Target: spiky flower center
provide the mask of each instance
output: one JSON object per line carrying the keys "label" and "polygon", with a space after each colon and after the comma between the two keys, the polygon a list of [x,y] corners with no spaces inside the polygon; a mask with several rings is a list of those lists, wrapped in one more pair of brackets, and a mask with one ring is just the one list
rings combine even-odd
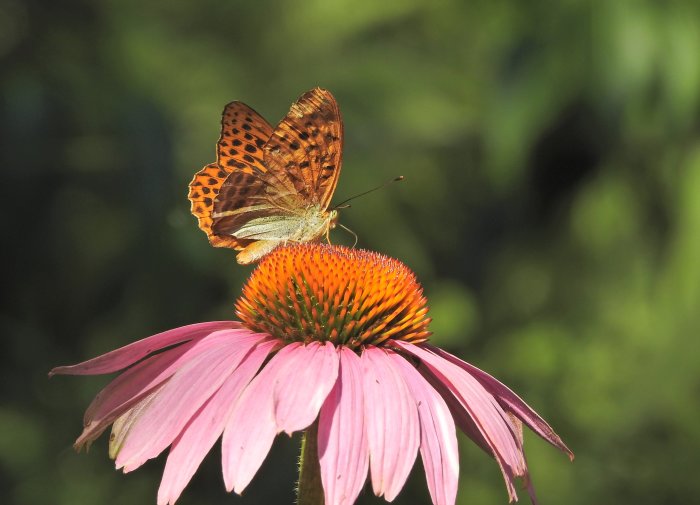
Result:
{"label": "spiky flower center", "polygon": [[419,343],[427,340],[429,336],[426,300],[414,274],[401,262],[377,253],[338,246],[304,243],[276,249],[262,260],[244,287],[242,296],[235,304],[237,317],[251,330],[270,334],[288,341],[327,341],[352,347],[370,344],[377,345],[389,339]]}

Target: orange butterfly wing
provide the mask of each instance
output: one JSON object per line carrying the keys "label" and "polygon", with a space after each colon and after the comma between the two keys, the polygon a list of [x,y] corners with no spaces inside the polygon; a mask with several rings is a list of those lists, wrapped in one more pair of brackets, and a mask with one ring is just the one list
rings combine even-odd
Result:
{"label": "orange butterfly wing", "polygon": [[284,173],[293,184],[299,196],[308,204],[318,204],[324,212],[329,205],[337,184],[342,165],[343,125],[338,104],[330,92],[321,88],[314,88],[301,96],[292,106],[288,114],[276,127],[264,148],[264,162],[270,173]]}
{"label": "orange butterfly wing", "polygon": [[225,107],[222,117],[221,133],[217,146],[217,163],[209,164],[196,174],[190,184],[188,197],[191,202],[191,212],[198,220],[198,225],[206,234],[211,244],[216,247],[226,247],[240,250],[247,246],[251,241],[226,235],[216,234],[213,230],[214,219],[212,215],[214,211],[214,204],[226,179],[233,174],[249,175],[255,173],[263,173],[267,170],[263,162],[263,147],[271,135],[273,130],[267,121],[251,108],[240,102],[232,102]]}

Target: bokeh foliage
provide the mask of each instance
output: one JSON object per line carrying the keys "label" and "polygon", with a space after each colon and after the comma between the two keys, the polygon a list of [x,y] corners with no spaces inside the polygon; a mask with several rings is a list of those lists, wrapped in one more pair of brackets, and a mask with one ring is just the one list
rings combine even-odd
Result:
{"label": "bokeh foliage", "polygon": [[[573,464],[534,437],[525,439],[534,480],[544,503],[689,503],[697,501],[700,442],[700,359],[696,344],[700,313],[700,4],[695,1],[568,0],[560,2],[500,0],[243,2],[229,1],[4,0],[0,5],[0,164],[3,176],[1,352],[0,483],[3,504],[154,503],[163,457],[126,476],[113,472],[102,440],[86,456],[73,453],[69,446],[80,429],[81,412],[105,379],[45,378],[50,367],[77,361],[164,329],[197,321],[232,318],[232,305],[250,269],[236,265],[230,252],[211,249],[190,215],[184,191],[193,173],[213,159],[221,109],[230,99],[244,100],[274,123],[301,92],[318,85],[331,89],[339,100],[346,124],[345,168],[335,198],[345,198],[401,173],[408,181],[356,201],[341,220],[359,234],[361,245],[402,259],[418,273],[432,305],[434,341],[503,379],[549,419],[578,456]],[[281,439],[243,498],[224,495],[216,447],[180,503],[291,503],[297,440]],[[495,464],[462,439],[459,503],[507,503]],[[423,503],[428,499],[419,465],[397,503]],[[351,238],[338,231],[333,240],[350,244]],[[380,503],[366,492],[361,503]]]}

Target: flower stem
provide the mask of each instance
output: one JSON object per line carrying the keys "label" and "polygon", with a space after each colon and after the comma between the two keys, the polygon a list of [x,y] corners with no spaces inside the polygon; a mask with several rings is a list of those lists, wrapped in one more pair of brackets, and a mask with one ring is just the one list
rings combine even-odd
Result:
{"label": "flower stem", "polygon": [[317,445],[318,420],[305,430],[302,441],[299,463],[299,478],[297,488],[297,505],[324,505],[324,494],[321,479]]}

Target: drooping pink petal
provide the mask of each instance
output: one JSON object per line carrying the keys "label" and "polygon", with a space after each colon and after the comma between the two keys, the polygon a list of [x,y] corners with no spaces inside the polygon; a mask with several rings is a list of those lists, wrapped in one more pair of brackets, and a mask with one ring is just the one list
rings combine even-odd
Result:
{"label": "drooping pink petal", "polygon": [[492,457],[496,457],[488,443],[483,436],[475,423],[462,406],[459,400],[455,397],[447,386],[433,376],[425,365],[421,363],[416,366],[425,379],[445,401],[450,411],[455,424],[474,442],[486,453]]}
{"label": "drooping pink petal", "polygon": [[467,411],[494,454],[503,474],[507,489],[511,500],[518,500],[514,484],[514,476],[525,476],[527,472],[521,448],[514,437],[506,414],[493,396],[484,389],[481,383],[464,370],[444,359],[416,345],[395,341],[394,344],[422,360],[433,376],[445,384],[460,402],[462,408]]}
{"label": "drooping pink petal", "polygon": [[334,346],[329,342],[324,343],[313,342],[307,345],[298,346],[288,356],[284,367],[278,374],[273,394],[274,411],[278,432],[284,431],[289,434],[306,428],[314,422],[322,405],[336,381],[338,373],[339,359]]}
{"label": "drooping pink petal", "polygon": [[459,466],[458,449],[455,426],[450,410],[444,400],[440,395],[406,359],[395,353],[388,353],[390,357],[401,372],[412,396],[417,406],[420,422],[420,450],[429,490],[433,505],[454,505],[457,496]]}
{"label": "drooping pink petal", "polygon": [[354,503],[366,480],[369,462],[369,452],[364,421],[364,398],[361,360],[353,351],[345,347],[339,347],[340,366],[338,379],[323,405],[319,415],[318,444],[318,452],[326,505],[350,505]]}
{"label": "drooping pink petal", "polygon": [[241,324],[233,321],[217,321],[211,322],[197,323],[173,329],[148,337],[102,355],[75,365],[56,367],[49,372],[49,376],[60,374],[75,375],[94,375],[110,373],[124,369],[150,354],[166,347],[187,341],[199,339],[217,330],[241,328]]}
{"label": "drooping pink petal", "polygon": [[221,434],[230,413],[243,390],[252,379],[277,342],[273,341],[265,341],[257,345],[243,360],[236,370],[228,377],[220,388],[190,421],[181,434],[173,443],[168,457],[158,493],[158,505],[173,505],[189,482],[204,458]]}
{"label": "drooping pink petal", "polygon": [[284,374],[289,361],[299,350],[302,344],[296,342],[285,346],[265,365],[263,369],[251,382],[244,391],[234,408],[225,426],[222,441],[222,465],[226,489],[240,494],[250,482],[267,455],[278,431],[274,411],[273,396],[277,383]]}
{"label": "drooping pink petal", "polygon": [[363,367],[363,383],[365,398],[365,418],[370,460],[370,471],[373,489],[377,496],[384,495],[387,501],[392,501],[403,486],[416,458],[420,438],[418,416],[416,406],[402,375],[384,349],[368,346],[362,353],[361,360]]}
{"label": "drooping pink petal", "polygon": [[156,397],[143,411],[132,427],[116,459],[116,466],[128,473],[160,453],[178,436],[186,424],[197,411],[225,381],[255,344],[267,338],[265,335],[248,332],[247,337],[241,338],[238,330],[223,330],[211,334],[197,343],[196,347],[205,346],[209,348],[184,364],[161,389]]}
{"label": "drooping pink petal", "polygon": [[[516,476],[510,468],[503,465],[480,431],[478,426],[465,410],[460,401],[450,390],[447,386],[434,377],[426,366],[421,363],[418,368],[425,378],[445,401],[457,426],[486,453],[497,461],[507,481],[511,480]],[[506,420],[518,446],[522,451],[523,445],[522,423],[511,411],[506,411]],[[537,505],[534,488],[529,477],[525,456],[522,452],[523,461],[521,474],[517,476],[522,478],[531,498],[533,505]]]}
{"label": "drooping pink petal", "polygon": [[161,353],[133,366],[110,383],[93,399],[84,416],[84,430],[74,445],[77,449],[89,444],[94,440],[115,420],[140,403],[155,391],[182,366],[183,359],[191,355],[187,354],[197,342],[189,342]]}
{"label": "drooping pink petal", "polygon": [[436,347],[427,345],[429,350],[463,369],[476,378],[499,402],[505,408],[513,412],[518,418],[543,439],[568,454],[570,459],[573,460],[574,455],[546,421],[540,416],[514,392],[491,375],[445,351]]}

